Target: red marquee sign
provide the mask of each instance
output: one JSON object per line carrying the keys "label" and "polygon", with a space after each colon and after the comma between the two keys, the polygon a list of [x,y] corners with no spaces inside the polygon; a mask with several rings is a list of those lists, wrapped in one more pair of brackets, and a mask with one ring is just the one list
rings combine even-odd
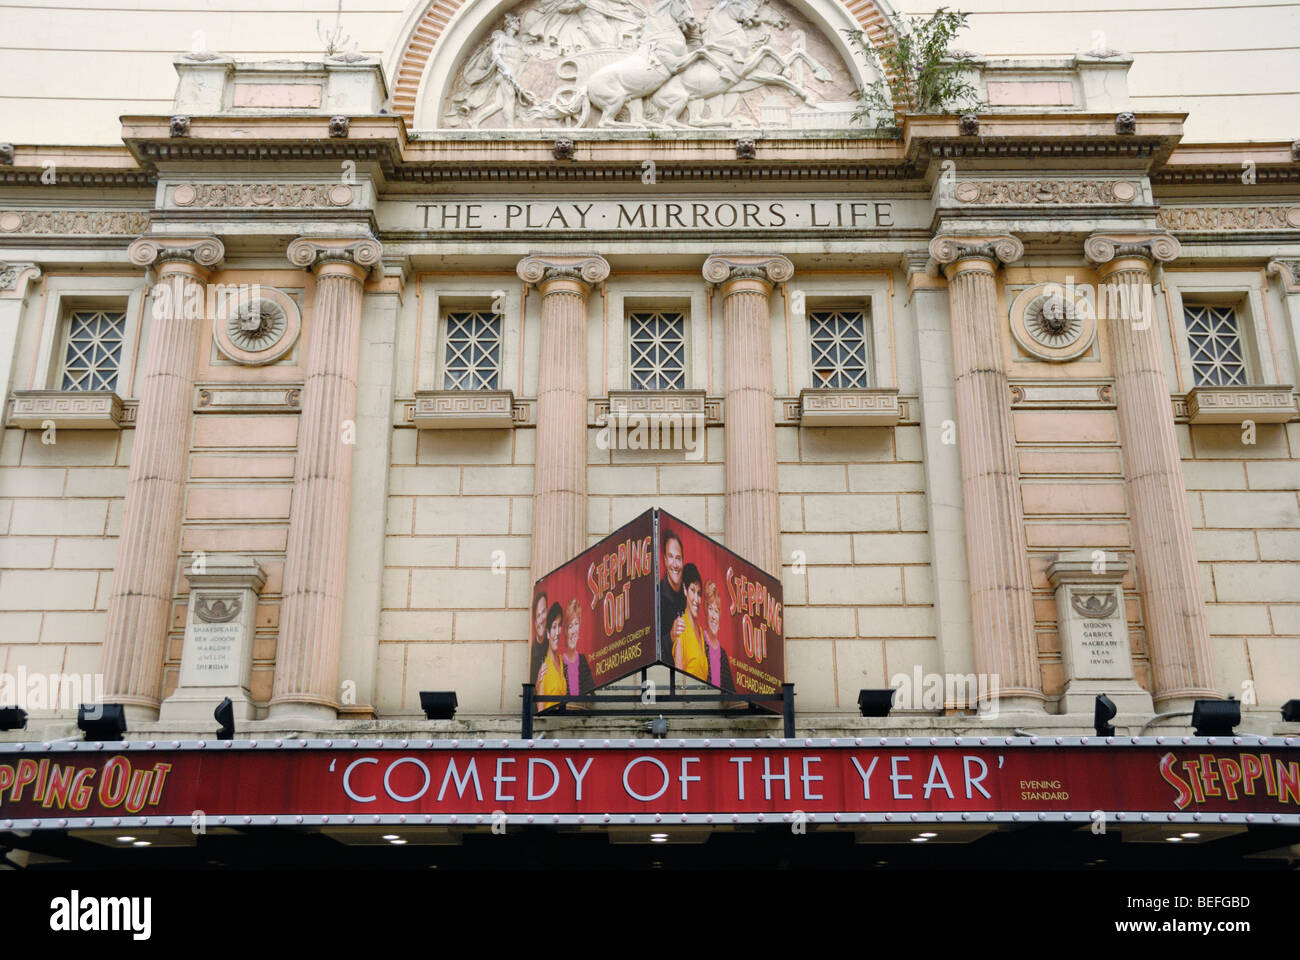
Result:
{"label": "red marquee sign", "polygon": [[1071,738],[1061,745],[1033,745],[1025,738],[987,738],[912,744],[896,739],[777,741],[772,740],[602,741],[345,741],[313,740],[112,744],[0,744],[0,829],[108,827],[124,824],[187,826],[196,810],[225,824],[342,825],[387,822],[476,824],[505,814],[512,822],[585,823],[762,821],[802,812],[814,820],[881,821],[916,813],[926,820],[954,814],[987,819],[1087,820],[1092,811],[1183,821],[1204,817],[1217,821],[1300,824],[1300,752],[1293,740],[1260,739],[1224,747],[1196,737],[1170,744]]}

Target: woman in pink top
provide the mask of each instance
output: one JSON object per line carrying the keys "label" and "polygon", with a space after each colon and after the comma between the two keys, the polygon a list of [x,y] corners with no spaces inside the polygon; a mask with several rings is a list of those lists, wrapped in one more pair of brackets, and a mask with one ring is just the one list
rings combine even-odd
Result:
{"label": "woman in pink top", "polygon": [[705,652],[708,663],[708,683],[721,689],[734,692],[733,681],[727,655],[721,643],[720,630],[722,617],[720,592],[716,582],[710,581],[705,584],[703,595],[703,603],[705,610],[703,633],[705,644]]}
{"label": "woman in pink top", "polygon": [[581,634],[581,606],[575,597],[569,602],[565,616],[566,638],[563,653],[563,664],[569,696],[590,692],[594,687],[594,682],[587,659],[579,650]]}

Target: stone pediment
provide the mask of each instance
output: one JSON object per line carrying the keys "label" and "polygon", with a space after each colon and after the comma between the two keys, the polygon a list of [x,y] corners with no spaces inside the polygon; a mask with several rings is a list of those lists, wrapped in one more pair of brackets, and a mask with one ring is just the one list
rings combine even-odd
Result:
{"label": "stone pediment", "polygon": [[858,26],[838,4],[803,5],[795,0],[524,0],[514,5],[464,8],[440,40],[422,82],[416,127],[466,131],[564,129],[688,129],[713,130],[834,129],[852,127],[858,86],[870,80],[870,71],[854,59],[842,30]]}

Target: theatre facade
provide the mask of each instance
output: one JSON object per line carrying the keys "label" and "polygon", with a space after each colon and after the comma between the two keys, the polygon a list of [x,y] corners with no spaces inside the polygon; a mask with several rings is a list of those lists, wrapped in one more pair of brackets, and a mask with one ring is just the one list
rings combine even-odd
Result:
{"label": "theatre facade", "polygon": [[[965,61],[983,105],[970,114],[859,116],[857,92],[878,77],[859,45],[889,42],[887,6],[834,0],[437,1],[413,10],[386,61],[350,52],[305,62],[251,62],[208,51],[178,55],[171,113],[121,117],[121,146],[0,145],[0,654],[7,704],[25,708],[27,726],[0,733],[0,828],[26,830],[61,857],[81,842],[112,846],[123,822],[158,846],[193,844],[192,810],[221,818],[214,831],[291,825],[360,844],[416,824],[410,841],[442,844],[505,820],[646,841],[647,824],[674,823],[673,841],[793,818],[873,844],[910,841],[918,818],[957,843],[1038,820],[1070,828],[1103,811],[1127,839],[1263,849],[1293,843],[1300,827],[1300,725],[1281,718],[1300,681],[1300,142],[1187,143],[1184,114],[1133,109],[1126,53]],[[622,678],[636,716],[607,716],[599,703],[535,716],[524,697],[549,688],[545,652],[554,625],[604,674],[625,577],[651,572],[688,599],[702,669],[669,675],[682,631],[654,626],[661,664]],[[792,686],[793,726],[781,707],[706,717],[667,697],[721,677],[716,609],[732,694],[760,674]],[[675,519],[677,554],[664,527],[562,596],[538,594],[539,580],[654,508]],[[124,705],[128,745],[80,741],[78,703]],[[1237,736],[1192,737],[1195,701],[1239,701]],[[425,719],[425,691],[455,691],[455,719]],[[888,717],[861,716],[859,694],[895,688]],[[231,699],[235,743],[215,740],[213,709]],[[1111,740],[1093,729],[1099,693],[1118,708]],[[704,566],[693,537],[738,560]]]}

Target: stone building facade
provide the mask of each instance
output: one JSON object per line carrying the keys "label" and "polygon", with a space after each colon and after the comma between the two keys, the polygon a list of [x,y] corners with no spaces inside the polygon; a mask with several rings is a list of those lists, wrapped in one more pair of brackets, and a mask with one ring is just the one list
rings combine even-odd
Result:
{"label": "stone building facade", "polygon": [[[93,700],[126,704],[132,736],[207,731],[216,701],[231,695],[241,731],[424,730],[419,691],[456,690],[460,713],[443,730],[508,730],[518,725],[534,580],[653,505],[667,509],[783,580],[787,663],[801,731],[1091,731],[1094,695],[1107,691],[1134,734],[1158,713],[1188,711],[1195,699],[1239,698],[1248,732],[1294,733],[1277,712],[1300,688],[1300,142],[1289,128],[1241,143],[1188,142],[1183,112],[1144,110],[1125,85],[1133,58],[1104,48],[1069,57],[971,58],[969,76],[986,104],[976,115],[905,115],[895,131],[854,120],[855,91],[875,77],[844,31],[885,39],[890,10],[878,2],[590,4],[439,2],[414,7],[386,55],[261,62],[200,51],[178,56],[171,109],[121,117],[120,144],[45,146],[20,137],[0,157],[0,376],[5,402],[0,468],[0,665],[9,676],[103,676]],[[617,412],[702,424],[699,443],[674,450],[609,445],[601,433]],[[28,739],[74,735],[75,705],[30,700]],[[858,717],[858,691],[893,686],[912,697],[884,721]],[[549,729],[630,729],[630,722],[584,718]]]}

